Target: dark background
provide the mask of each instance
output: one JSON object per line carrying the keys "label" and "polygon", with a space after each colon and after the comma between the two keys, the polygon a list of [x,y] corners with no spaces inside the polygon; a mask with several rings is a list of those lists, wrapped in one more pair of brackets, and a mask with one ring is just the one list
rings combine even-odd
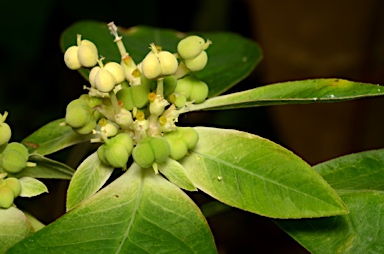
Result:
{"label": "dark background", "polygon": [[[150,0],[132,1],[73,1],[45,0],[35,1],[18,0],[2,3],[0,10],[1,27],[0,54],[0,112],[9,111],[7,121],[13,129],[12,141],[19,141],[47,122],[64,116],[66,105],[82,93],[82,79],[79,74],[66,68],[59,45],[60,33],[76,21],[90,19],[107,22],[114,21],[118,26],[128,27],[139,25],[148,25],[185,31],[232,31],[259,42],[264,52],[264,59],[258,68],[245,80],[228,92],[243,90],[276,82],[309,78],[334,77],[384,85],[384,34],[383,1],[377,0],[270,1],[266,0],[205,0],[182,3]],[[384,101],[381,97],[341,103],[279,106],[218,112],[196,113],[181,119],[186,123],[237,129],[250,132],[270,139],[290,149],[312,165],[341,155],[364,150],[384,147],[383,122]],[[221,253],[307,253],[301,247],[268,219],[235,209],[208,218]],[[51,194],[28,200],[20,200],[18,205],[29,210],[45,223],[50,223],[63,213],[66,182],[46,181]],[[202,194],[192,196],[200,205],[212,200]],[[69,152],[53,155],[71,165],[77,163],[65,160]]]}

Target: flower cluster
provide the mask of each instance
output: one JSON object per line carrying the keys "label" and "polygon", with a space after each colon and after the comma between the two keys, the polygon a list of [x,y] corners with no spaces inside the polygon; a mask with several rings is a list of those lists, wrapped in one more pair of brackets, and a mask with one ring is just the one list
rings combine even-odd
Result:
{"label": "flower cluster", "polygon": [[97,152],[101,162],[114,167],[126,169],[126,165],[131,155],[134,161],[143,168],[153,167],[157,171],[157,163],[163,162],[169,158],[180,160],[198,143],[198,133],[191,127],[177,127],[176,123],[180,114],[187,111],[190,104],[204,102],[208,95],[208,85],[203,81],[197,78],[193,73],[201,70],[206,66],[208,59],[206,51],[211,42],[195,35],[186,37],[179,42],[177,48],[177,53],[172,53],[153,43],[150,44],[150,50],[141,62],[136,64],[126,50],[121,38],[117,32],[117,27],[112,23],[108,23],[109,29],[115,37],[115,42],[121,55],[121,61],[104,63],[104,58],[98,56],[98,50],[95,44],[88,40],[81,40],[82,35],[77,35],[77,45],[71,46],[65,51],[64,60],[69,69],[75,70],[82,68],[90,68],[88,93],[82,95],[69,103],[66,109],[65,124],[71,126],[78,134],[94,134],[93,142],[103,142]]}

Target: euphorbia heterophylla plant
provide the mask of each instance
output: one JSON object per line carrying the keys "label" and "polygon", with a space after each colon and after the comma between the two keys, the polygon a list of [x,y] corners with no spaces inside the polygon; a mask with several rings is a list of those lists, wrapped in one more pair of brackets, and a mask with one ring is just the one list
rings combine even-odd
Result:
{"label": "euphorbia heterophylla plant", "polygon": [[[219,110],[293,103],[334,102],[383,95],[380,86],[337,79],[313,79],[272,84],[240,92],[220,95],[250,74],[261,58],[261,51],[256,43],[232,33],[214,33],[184,34],[171,30],[140,26],[125,30],[110,24],[88,21],[76,23],[63,32],[61,40],[65,63],[69,69],[77,70],[87,79],[84,83],[85,92],[69,102],[62,118],[45,125],[19,143],[9,143],[11,131],[6,121],[7,111],[0,118],[0,174],[0,251],[11,253],[217,253],[214,237],[202,212],[187,194],[196,191],[204,192],[226,205],[271,218],[285,231],[312,253],[355,253],[383,251],[384,159],[382,150],[370,151],[338,158],[312,167],[292,152],[268,140],[253,134],[231,129],[185,126],[178,121],[180,115],[199,110]],[[35,196],[48,190],[38,178],[70,179],[66,202],[67,213],[49,225],[42,225],[37,219],[13,205],[14,198]],[[81,142],[90,142],[97,145],[75,170],[46,156]],[[109,181],[113,172],[118,172],[116,179]]]}

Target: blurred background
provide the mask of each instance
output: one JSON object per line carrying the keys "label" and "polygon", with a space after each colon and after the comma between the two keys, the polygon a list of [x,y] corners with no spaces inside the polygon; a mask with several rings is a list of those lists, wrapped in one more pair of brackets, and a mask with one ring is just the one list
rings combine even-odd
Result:
{"label": "blurred background", "polygon": [[[379,0],[330,0],[316,1],[294,0],[290,1],[276,0],[197,0],[178,4],[173,1],[142,0],[138,1],[124,0],[106,1],[94,0],[77,1],[41,0],[37,1],[15,0],[2,3],[0,14],[2,33],[0,44],[0,112],[9,111],[7,121],[13,129],[12,141],[19,141],[46,123],[64,116],[66,105],[82,93],[82,76],[66,68],[59,45],[60,33],[76,21],[90,19],[106,22],[114,21],[117,25],[125,27],[144,25],[175,29],[183,32],[192,31],[229,31],[238,33],[259,43],[265,53],[262,62],[250,76],[228,92],[239,91],[277,82],[315,78],[340,78],[384,85],[384,15],[384,2]],[[182,119],[186,123],[238,129],[265,137],[291,150],[312,165],[349,153],[384,147],[383,120],[384,98],[373,98],[341,103],[279,106],[217,112],[195,113]],[[268,219],[235,209],[231,209],[208,218],[221,253],[308,253]],[[27,209],[45,223],[50,223],[64,213],[64,205],[66,182],[46,181],[51,193],[31,200],[21,200],[19,206]],[[213,200],[202,194],[190,195],[197,203],[202,205]],[[65,162],[66,155],[65,151],[55,158]]]}

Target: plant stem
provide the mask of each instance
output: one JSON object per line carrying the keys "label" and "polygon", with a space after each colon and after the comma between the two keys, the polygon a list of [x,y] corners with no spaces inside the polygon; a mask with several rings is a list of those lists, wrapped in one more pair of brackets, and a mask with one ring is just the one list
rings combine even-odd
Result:
{"label": "plant stem", "polygon": [[109,92],[110,99],[113,107],[114,109],[115,114],[119,114],[120,112],[120,107],[119,107],[117,98],[115,93],[113,90]]}
{"label": "plant stem", "polygon": [[157,85],[156,94],[162,97],[163,97],[164,91],[163,93],[164,89],[164,84],[163,80],[164,80],[163,78],[159,78],[157,81]]}

